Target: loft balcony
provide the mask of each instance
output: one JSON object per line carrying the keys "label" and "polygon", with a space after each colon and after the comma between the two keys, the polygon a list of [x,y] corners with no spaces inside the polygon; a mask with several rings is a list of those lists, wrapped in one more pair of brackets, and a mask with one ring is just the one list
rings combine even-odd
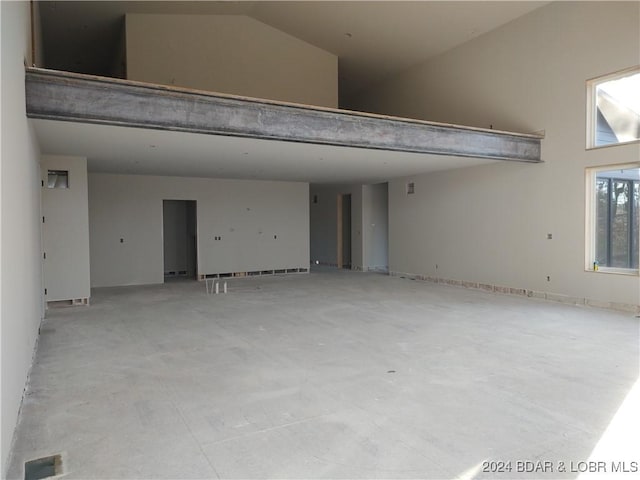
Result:
{"label": "loft balcony", "polygon": [[[26,115],[36,121],[36,129],[47,153],[87,155],[94,170],[146,174],[215,176],[243,178],[295,179],[305,181],[382,181],[395,177],[496,161],[540,163],[542,136],[484,129],[258,99],[36,68],[26,68]],[[190,171],[188,151],[184,156],[182,169],[154,169],[149,160],[137,172],[133,166],[124,170],[113,163],[96,165],[99,159],[107,156],[103,149],[93,155],[89,145],[83,151],[75,145],[84,134],[91,136],[92,129],[67,129],[60,122],[139,130],[140,143],[158,142],[152,138],[143,140],[146,131],[167,131],[209,137],[207,146],[200,140],[202,154],[223,149],[227,154],[215,168],[206,169],[201,158],[197,171]],[[240,171],[238,152],[253,146],[253,152],[274,150],[275,145],[283,158],[297,156],[301,162],[287,164],[287,172],[297,171],[294,175],[278,175],[277,164],[272,168],[266,163],[249,175]],[[334,167],[344,169],[344,175],[305,177],[305,172],[313,173],[312,157],[306,158],[300,148],[296,150],[291,144],[303,144],[316,160],[323,160],[322,170],[328,174]],[[140,155],[134,149],[128,153],[132,159]],[[224,162],[236,162],[225,170]],[[184,145],[197,143],[192,139]]]}

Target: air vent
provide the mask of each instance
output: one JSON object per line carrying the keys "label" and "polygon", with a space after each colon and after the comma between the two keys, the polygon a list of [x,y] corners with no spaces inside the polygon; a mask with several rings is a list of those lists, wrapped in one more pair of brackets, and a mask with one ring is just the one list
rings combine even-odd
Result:
{"label": "air vent", "polygon": [[414,194],[415,192],[415,186],[414,182],[409,182],[408,184],[407,182],[406,189],[407,195]]}

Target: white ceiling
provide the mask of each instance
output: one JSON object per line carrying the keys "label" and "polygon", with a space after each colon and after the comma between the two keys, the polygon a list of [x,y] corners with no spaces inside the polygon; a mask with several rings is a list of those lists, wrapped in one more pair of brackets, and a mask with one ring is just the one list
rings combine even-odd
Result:
{"label": "white ceiling", "polygon": [[36,119],[32,121],[43,153],[52,154],[87,156],[89,172],[199,177],[296,181],[315,183],[378,183],[394,178],[442,170],[497,162],[496,160],[397,152],[244,138],[69,122]]}
{"label": "white ceiling", "polygon": [[75,72],[104,75],[113,61],[125,13],[152,13],[239,14],[248,15],[338,56],[339,60],[340,94],[343,101],[356,92],[394,73],[420,63],[523,15],[550,2],[546,1],[477,1],[239,1],[214,2],[203,1],[40,1],[40,10],[42,19],[44,52],[47,67]]}

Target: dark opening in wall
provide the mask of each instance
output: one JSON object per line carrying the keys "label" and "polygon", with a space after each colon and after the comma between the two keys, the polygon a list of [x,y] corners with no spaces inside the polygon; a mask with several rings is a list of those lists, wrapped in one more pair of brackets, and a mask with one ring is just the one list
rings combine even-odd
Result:
{"label": "dark opening in wall", "polygon": [[414,182],[408,182],[407,185],[406,192],[407,190],[407,195],[416,193],[415,192],[415,186]]}
{"label": "dark opening in wall", "polygon": [[61,455],[56,455],[45,457],[25,462],[25,480],[39,480],[55,476],[62,473],[62,462]]}
{"label": "dark opening in wall", "polygon": [[69,174],[67,170],[48,170],[47,187],[48,188],[66,189],[69,188]]}

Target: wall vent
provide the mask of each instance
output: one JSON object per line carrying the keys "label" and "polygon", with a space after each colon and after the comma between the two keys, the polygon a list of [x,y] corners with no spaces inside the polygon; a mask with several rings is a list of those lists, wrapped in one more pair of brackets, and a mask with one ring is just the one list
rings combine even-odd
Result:
{"label": "wall vent", "polygon": [[406,186],[406,191],[407,195],[414,194],[415,192],[415,186],[414,182],[408,182]]}

